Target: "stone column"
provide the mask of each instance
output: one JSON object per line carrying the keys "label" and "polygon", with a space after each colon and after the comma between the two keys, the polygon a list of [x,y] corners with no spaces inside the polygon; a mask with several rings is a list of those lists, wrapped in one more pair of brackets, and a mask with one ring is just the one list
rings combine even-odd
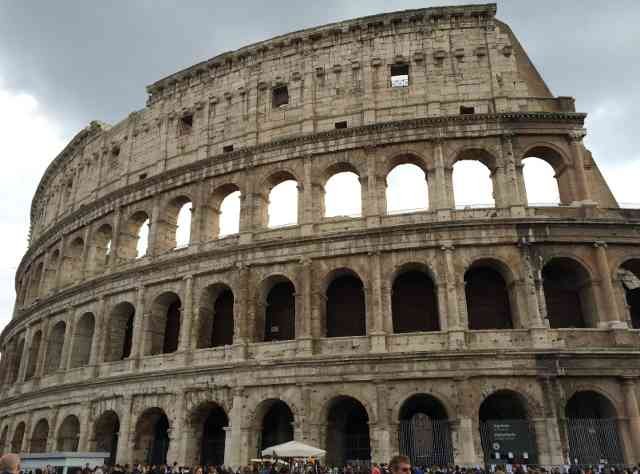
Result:
{"label": "stone column", "polygon": [[[536,435],[540,456],[539,463],[557,465],[564,464],[565,460],[563,454],[563,445],[560,430],[556,398],[554,394],[554,389],[552,381],[548,376],[538,379],[542,389],[544,404],[543,408],[545,416],[544,421],[539,427],[536,423]],[[543,443],[545,448],[543,453]],[[543,454],[547,457],[543,458]]]}
{"label": "stone column", "polygon": [[312,295],[311,285],[312,277],[312,261],[308,258],[302,258],[299,264],[300,283],[299,296],[296,294],[296,301],[298,308],[296,308],[296,337],[298,340],[298,352],[302,355],[312,355],[313,351],[313,343],[311,327],[312,321],[312,303],[311,305]]}
{"label": "stone column", "polygon": [[183,439],[186,438],[185,406],[184,390],[180,390],[175,394],[174,411],[174,415],[170,421],[169,438],[169,447],[167,453],[167,464],[171,465],[176,461],[180,465],[185,465],[186,461],[185,457],[186,453],[183,447]]}
{"label": "stone column", "polygon": [[302,236],[313,235],[314,211],[313,192],[314,184],[313,186],[312,165],[312,156],[307,156],[304,161],[304,185],[302,189],[302,212],[299,212],[300,218],[300,223],[302,226]]}
{"label": "stone column", "polygon": [[144,335],[146,322],[146,317],[144,304],[145,298],[145,288],[143,284],[137,288],[137,293],[132,340],[133,342],[131,350],[130,359],[138,359],[144,355],[145,345],[145,339]]}
{"label": "stone column", "polygon": [[466,313],[459,305],[458,282],[458,276],[456,272],[454,261],[454,254],[455,248],[451,243],[446,243],[440,247],[443,252],[444,260],[443,264],[445,280],[447,313],[448,319],[446,326],[449,332],[449,349],[462,349],[466,346],[464,333],[468,325]]}
{"label": "stone column", "polygon": [[454,447],[455,457],[454,462],[459,465],[464,466],[474,466],[478,464],[480,460],[480,458],[475,451],[473,431],[473,420],[465,416],[460,416],[457,420],[453,421],[454,428],[453,429]]}
{"label": "stone column", "polygon": [[368,322],[368,330],[371,342],[370,349],[373,352],[386,352],[386,334],[384,330],[384,319],[381,288],[381,259],[380,252],[370,252],[369,257],[370,291],[368,293],[372,300],[367,302],[367,311],[371,316],[371,321]]}
{"label": "stone column", "polygon": [[[132,427],[131,411],[133,407],[133,400],[132,396],[127,394],[123,398],[121,404],[121,416],[119,433],[117,445],[117,458],[116,462],[119,464],[132,464],[134,460],[132,458],[132,449],[135,434],[132,431],[133,425]],[[136,423],[134,419],[132,423]]]}
{"label": "stone column", "polygon": [[539,280],[538,270],[534,266],[532,262],[530,242],[522,240],[519,244],[520,254],[520,258],[523,270],[523,283],[522,287],[528,315],[527,328],[546,328],[543,320],[539,306],[538,293],[536,286],[536,280]]}
{"label": "stone column", "polygon": [[367,172],[367,176],[360,178],[361,184],[361,188],[367,191],[363,193],[362,206],[362,215],[366,218],[367,226],[378,226],[382,215],[386,214],[386,204],[385,199],[386,181],[384,177],[379,177],[377,170],[377,158],[378,154],[375,146],[366,147]]}
{"label": "stone column", "polygon": [[66,235],[63,234],[60,241],[59,248],[59,254],[57,264],[55,277],[53,287],[54,290],[57,290],[60,286],[61,276],[63,265],[65,260],[66,242]]}
{"label": "stone column", "polygon": [[108,266],[110,271],[113,271],[118,263],[118,256],[120,243],[120,239],[122,214],[121,207],[117,206],[114,211],[112,229],[112,233],[111,246],[109,256]]}
{"label": "stone column", "polygon": [[46,451],[49,452],[57,451],[58,429],[58,423],[59,409],[56,407],[51,409],[52,414],[49,418],[49,432],[48,434]]}
{"label": "stone column", "polygon": [[92,264],[94,262],[89,262],[89,251],[91,247],[90,240],[91,237],[90,226],[87,226],[84,231],[83,236],[84,242],[81,257],[82,261],[80,263],[80,277],[77,281],[82,281],[91,272]]}
{"label": "stone column", "polygon": [[569,133],[568,139],[571,146],[573,166],[575,174],[576,188],[577,186],[576,193],[577,195],[575,201],[590,201],[590,191],[584,167],[583,145],[582,140],[586,135],[586,131],[582,130],[577,130]]}
{"label": "stone column", "polygon": [[39,352],[36,356],[37,358],[36,369],[34,374],[34,378],[39,378],[43,376],[44,371],[46,355],[48,349],[49,333],[49,328],[50,324],[48,319],[43,323],[42,330],[42,335]]}
{"label": "stone column", "polygon": [[70,311],[70,315],[67,319],[67,328],[65,332],[65,337],[63,347],[61,368],[64,372],[71,368],[73,349],[75,334],[75,323],[76,323],[78,308],[74,308]]}
{"label": "stone column", "polygon": [[149,228],[148,245],[146,255],[149,256],[154,256],[158,254],[159,248],[159,234],[161,225],[160,210],[160,198],[158,194],[153,200],[152,211],[149,222]]}
{"label": "stone column", "polygon": [[[503,179],[503,186],[500,195],[502,203],[501,207],[511,207],[513,214],[515,208],[516,215],[523,215],[522,207],[524,207],[526,200],[526,193],[524,189],[524,180],[522,179],[522,174],[518,172],[518,165],[514,156],[513,143],[514,132],[504,132],[501,138],[501,146],[503,169],[504,174]],[[499,204],[496,200],[496,208]]]}
{"label": "stone column", "polygon": [[631,446],[634,452],[629,454],[630,460],[636,460],[640,455],[640,411],[638,405],[638,401],[636,393],[636,379],[632,377],[626,377],[621,380],[626,415],[629,425],[629,430],[631,441]]}
{"label": "stone column", "polygon": [[243,436],[243,429],[242,422],[244,418],[243,414],[244,404],[244,393],[242,387],[235,387],[232,391],[233,400],[231,410],[229,414],[229,418],[230,426],[225,430],[227,435],[226,438],[224,460],[225,465],[236,468],[244,464],[249,459],[243,459],[242,452],[243,452],[242,445],[245,440],[246,436]]}
{"label": "stone column", "polygon": [[248,333],[248,320],[250,316],[250,309],[253,303],[249,300],[250,296],[250,269],[248,265],[242,264],[238,264],[236,271],[236,279],[238,296],[234,305],[234,330],[233,334],[234,358],[242,360],[246,359],[247,355]]}
{"label": "stone column", "polygon": [[193,346],[192,335],[192,329],[194,316],[193,305],[193,275],[188,275],[183,278],[184,292],[184,300],[181,313],[182,318],[180,331],[179,348],[178,350],[182,352],[191,350]]}
{"label": "stone column", "polygon": [[612,278],[606,250],[607,243],[598,241],[594,243],[598,276],[601,283],[600,287],[601,297],[601,304],[599,314],[599,325],[612,328],[626,328],[627,324],[620,320],[616,303],[616,295],[613,289]]}
{"label": "stone column", "polygon": [[378,411],[377,416],[377,424],[370,425],[372,442],[372,461],[379,463],[387,463],[391,457],[391,426],[389,418],[387,381],[381,380],[375,384],[377,404]]}
{"label": "stone column", "polygon": [[90,402],[86,401],[81,403],[80,420],[80,428],[78,448],[78,452],[89,452],[89,441],[91,437],[91,423],[90,416],[91,412],[90,407]]}
{"label": "stone column", "polygon": [[430,207],[438,212],[439,216],[443,215],[447,216],[450,210],[455,208],[454,197],[452,193],[449,193],[447,179],[451,179],[451,174],[447,175],[444,162],[444,154],[443,147],[444,141],[443,137],[437,137],[432,140],[432,146],[435,165],[431,176],[427,175],[427,180],[433,186],[429,186]]}
{"label": "stone column", "polygon": [[97,366],[105,359],[100,357],[103,352],[106,340],[106,302],[104,296],[100,296],[98,302],[98,310],[95,316],[95,323],[94,332],[89,361],[89,366],[96,366],[95,375],[98,375]]}
{"label": "stone column", "polygon": [[20,357],[20,363],[18,375],[17,383],[21,383],[25,381],[25,378],[27,367],[29,364],[29,358],[30,348],[32,344],[32,326],[27,326],[25,333],[24,340],[23,351]]}

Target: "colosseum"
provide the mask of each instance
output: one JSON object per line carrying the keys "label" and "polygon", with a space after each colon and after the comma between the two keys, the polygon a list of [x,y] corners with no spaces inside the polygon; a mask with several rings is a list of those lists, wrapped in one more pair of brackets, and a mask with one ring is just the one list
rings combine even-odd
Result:
{"label": "colosseum", "polygon": [[[29,245],[16,274],[17,299],[13,317],[0,336],[0,452],[107,451],[111,462],[245,465],[265,447],[293,439],[327,450],[326,464],[387,461],[394,452],[408,453],[416,463],[475,465],[498,459],[544,465],[601,463],[626,464],[640,460],[640,209],[620,208],[583,141],[585,114],[576,112],[572,97],[554,97],[509,27],[497,19],[495,4],[409,10],[355,19],[290,33],[217,56],[150,84],[146,106],[114,126],[95,121],[78,133],[46,169],[32,201]],[[452,185],[456,163],[473,159],[485,166],[494,194],[490,207],[459,206]],[[560,198],[555,207],[528,203],[524,175],[525,159],[541,159],[553,168]],[[422,173],[424,187],[408,191],[429,205],[400,212],[389,208],[388,175],[404,164]],[[356,215],[331,215],[324,204],[342,190],[327,186],[334,174],[353,176],[362,200]],[[276,222],[272,191],[287,184],[288,220]],[[237,223],[221,225],[235,204],[239,207]]]}

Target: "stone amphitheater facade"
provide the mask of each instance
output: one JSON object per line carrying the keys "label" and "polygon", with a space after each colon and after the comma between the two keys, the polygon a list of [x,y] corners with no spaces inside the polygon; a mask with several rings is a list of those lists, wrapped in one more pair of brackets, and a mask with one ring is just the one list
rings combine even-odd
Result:
{"label": "stone amphitheater facade", "polygon": [[[329,449],[328,464],[354,459],[385,461],[396,452],[410,450],[417,462],[476,464],[504,449],[485,442],[482,428],[495,419],[517,420],[527,425],[518,458],[541,464],[562,464],[568,459],[630,463],[640,459],[638,380],[640,376],[640,210],[620,209],[583,141],[585,114],[576,112],[572,98],[553,96],[509,27],[495,18],[496,6],[492,4],[411,10],[356,19],[291,33],[220,55],[149,85],[147,106],[113,126],[95,121],[76,135],[45,172],[32,202],[30,243],[17,271],[15,315],[0,336],[0,452],[108,451],[112,461],[246,464],[265,445],[291,438]],[[429,188],[429,210],[397,214],[386,213],[386,176],[396,165],[414,163],[425,172]],[[492,171],[494,208],[455,208],[452,167],[459,160],[479,160]],[[324,218],[324,184],[333,174],[345,171],[356,172],[361,184],[362,216]],[[528,205],[521,160],[533,156],[547,161],[555,170],[561,202],[556,208]],[[295,226],[268,227],[269,190],[285,180],[297,181],[298,213]],[[242,192],[238,233],[219,237],[220,202],[234,191]],[[177,213],[186,202],[192,205],[190,244],[176,249]],[[404,435],[421,413],[423,459]],[[150,221],[147,254],[136,256],[142,222]],[[400,84],[390,82],[394,70],[404,75]]]}

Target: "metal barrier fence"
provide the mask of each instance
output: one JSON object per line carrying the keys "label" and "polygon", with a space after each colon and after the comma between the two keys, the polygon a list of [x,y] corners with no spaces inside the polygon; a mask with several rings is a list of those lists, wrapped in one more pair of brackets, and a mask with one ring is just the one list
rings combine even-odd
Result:
{"label": "metal barrier fence", "polygon": [[433,420],[424,415],[425,417],[415,416],[410,420],[404,420],[400,422],[399,431],[399,445],[401,453],[409,457],[414,465],[422,465],[426,466],[439,465],[450,465],[454,463],[450,422],[447,420]]}
{"label": "metal barrier fence", "polygon": [[616,419],[574,419],[566,419],[569,444],[569,454],[571,462],[580,465],[597,465],[601,464],[614,465],[623,464],[624,460],[619,437]]}

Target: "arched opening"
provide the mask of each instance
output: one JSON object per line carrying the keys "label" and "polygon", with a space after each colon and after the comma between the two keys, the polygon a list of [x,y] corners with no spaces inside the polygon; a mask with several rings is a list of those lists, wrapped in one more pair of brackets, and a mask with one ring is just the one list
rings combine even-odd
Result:
{"label": "arched opening", "polygon": [[71,360],[70,368],[75,368],[85,366],[89,364],[95,325],[95,319],[93,313],[85,313],[80,319],[77,324],[76,331],[73,343],[73,350]]}
{"label": "arched opening", "polygon": [[159,408],[155,407],[145,410],[140,416],[136,424],[135,433],[135,443],[133,449],[133,459],[143,460],[143,462],[152,465],[159,465],[166,464],[170,440],[169,435],[169,421],[164,411]]}
{"label": "arched opening", "polygon": [[199,309],[199,321],[200,329],[198,333],[197,348],[219,347],[233,344],[234,326],[234,294],[228,286],[221,284],[215,284],[204,289],[200,302]]}
{"label": "arched opening", "polygon": [[49,257],[46,262],[46,265],[43,288],[40,290],[43,295],[48,293],[56,287],[56,278],[60,256],[60,252],[57,248],[51,252]]}
{"label": "arched opening", "polygon": [[45,419],[40,419],[35,426],[31,439],[30,448],[30,453],[42,453],[47,451],[47,446],[49,431],[49,422]]}
{"label": "arched opening", "polygon": [[147,349],[147,355],[165,354],[177,351],[179,345],[181,320],[181,301],[177,294],[170,292],[166,292],[157,297],[154,302],[151,309],[151,316],[147,322],[147,329],[145,337],[145,346]]}
{"label": "arched opening", "polygon": [[0,436],[0,455],[4,454],[8,451],[6,449],[8,434],[8,426],[5,426]]}
{"label": "arched opening", "polygon": [[125,302],[121,302],[112,309],[109,319],[109,326],[107,334],[106,351],[106,362],[123,360],[127,358],[131,355],[135,312],[135,308],[131,303]]}
{"label": "arched opening", "polygon": [[230,235],[239,233],[240,223],[241,193],[238,189],[227,195],[220,203],[219,228],[219,237],[224,237]]}
{"label": "arched opening", "polygon": [[23,443],[25,431],[25,422],[20,422],[15,429],[13,437],[11,443],[11,452],[18,453],[22,452]]}
{"label": "arched opening", "polygon": [[595,327],[595,314],[593,314],[594,302],[591,280],[588,272],[581,264],[571,258],[554,258],[545,265],[542,271],[543,285],[548,319],[551,328],[578,328]]}
{"label": "arched opening", "polygon": [[336,217],[340,216],[351,217],[360,217],[362,213],[361,185],[358,174],[350,170],[348,171],[339,171],[329,177],[324,186],[324,217]]}
{"label": "arched opening", "polygon": [[35,375],[37,367],[38,359],[42,338],[42,331],[38,330],[33,336],[31,346],[29,350],[28,363],[25,375],[25,380],[30,380]]}
{"label": "arched opening", "polygon": [[546,146],[535,146],[525,152],[522,160],[524,181],[529,205],[544,204],[568,204],[576,200],[573,195],[570,173],[572,168],[566,166],[564,158],[555,150]]}
{"label": "arched opening", "polygon": [[292,340],[295,339],[295,288],[292,282],[285,277],[277,276],[268,279],[263,285],[265,296],[264,337],[264,341]]}
{"label": "arched opening", "polygon": [[294,433],[293,428],[294,417],[292,411],[286,403],[280,400],[269,400],[264,407],[264,414],[262,418],[259,448],[259,453],[266,448],[293,440]]}
{"label": "arched opening", "polygon": [[270,188],[268,195],[265,220],[268,227],[272,228],[298,224],[298,184],[294,177],[289,173],[283,172],[275,175],[269,180]]}
{"label": "arched opening", "polygon": [[483,158],[483,153],[476,155],[473,151],[469,151],[453,165],[452,179],[455,204],[457,208],[496,207],[496,206],[492,168],[493,159],[487,156]]}
{"label": "arched opening", "polygon": [[366,409],[358,400],[347,396],[340,396],[333,399],[329,405],[326,436],[327,465],[344,466],[348,463],[353,465],[366,464],[371,458],[370,436],[369,429],[369,417]]}
{"label": "arched opening", "polygon": [[618,428],[618,417],[614,405],[604,396],[594,391],[581,391],[574,394],[568,401],[565,407],[565,414],[569,444],[569,456],[572,463],[583,465],[598,465],[603,460],[610,465],[623,464],[624,460]]}
{"label": "arched opening", "polygon": [[65,322],[60,321],[55,324],[50,333],[47,348],[46,364],[45,369],[46,367],[45,373],[48,374],[55,372],[61,368],[62,357],[66,328]]}
{"label": "arched opening", "polygon": [[158,227],[156,239],[156,246],[158,251],[163,252],[181,248],[188,246],[190,241],[192,206],[191,199],[185,196],[179,196],[171,200],[168,204],[161,219],[158,223]]}
{"label": "arched opening", "polygon": [[95,423],[94,428],[94,435],[95,443],[93,451],[110,453],[106,462],[107,465],[112,466],[115,464],[117,452],[118,439],[120,428],[120,424],[118,415],[114,411],[110,410],[101,414]]}
{"label": "arched opening", "polygon": [[387,175],[386,180],[386,209],[388,214],[422,211],[429,209],[429,191],[426,172],[419,166],[412,163],[403,163],[395,166]]}
{"label": "arched opening", "polygon": [[549,163],[542,159],[534,157],[530,157],[522,160],[523,168],[523,173],[528,205],[532,206],[541,205],[559,205],[560,201],[559,191],[554,169]]}
{"label": "arched opening", "polygon": [[62,278],[64,285],[72,284],[82,279],[83,258],[84,244],[84,240],[79,237],[75,237],[68,246],[64,256]]}
{"label": "arched opening", "polygon": [[506,462],[528,464],[537,464],[537,453],[535,432],[529,419],[525,399],[519,394],[509,390],[500,390],[485,398],[480,407],[479,414],[479,423],[481,438],[481,443],[486,464],[493,464]]}
{"label": "arched opening", "polygon": [[149,215],[143,211],[137,211],[128,220],[122,231],[118,251],[119,256],[126,260],[132,260],[143,257],[147,255],[149,240],[150,222]]}
{"label": "arched opening", "polygon": [[514,328],[512,317],[509,291],[506,282],[501,273],[489,262],[477,262],[466,272],[464,277],[469,329],[475,330],[504,329],[510,329]]}
{"label": "arched opening", "polygon": [[189,444],[194,452],[189,458],[195,464],[217,466],[222,466],[224,462],[226,433],[229,423],[228,418],[223,408],[215,402],[207,402],[200,405],[192,414],[189,421],[189,425],[191,442]]}
{"label": "arched opening", "polygon": [[434,282],[426,272],[418,267],[408,267],[394,279],[391,298],[392,302],[393,333],[404,333],[426,331],[440,331],[437,296]]}
{"label": "arched opening", "polygon": [[94,273],[103,273],[108,267],[111,251],[112,236],[113,232],[111,226],[107,224],[103,224],[96,232],[94,236],[92,250],[92,256],[91,260]]}
{"label": "arched opening", "polygon": [[630,326],[635,329],[640,329],[640,259],[631,259],[622,264],[618,272],[625,296],[628,312],[628,317],[630,322]]}
{"label": "arched opening", "polygon": [[58,431],[57,440],[57,451],[70,452],[76,452],[78,449],[80,429],[79,419],[73,415],[68,415],[63,421]]}
{"label": "arched opening", "polygon": [[426,394],[416,394],[407,399],[401,407],[399,417],[399,437],[400,453],[410,457],[412,465],[453,465],[453,449],[450,426],[446,410],[442,403],[433,396]]}
{"label": "arched opening", "polygon": [[[175,205],[179,205],[179,209],[176,218],[175,241],[174,248],[180,248],[188,246],[190,244],[191,236],[191,225],[193,206],[190,201],[183,202],[180,200]],[[187,199],[186,197],[181,199]]]}
{"label": "arched opening", "polygon": [[336,276],[327,287],[326,294],[326,333],[328,337],[366,336],[366,316],[364,287],[362,282],[356,274],[348,270],[337,272]]}

